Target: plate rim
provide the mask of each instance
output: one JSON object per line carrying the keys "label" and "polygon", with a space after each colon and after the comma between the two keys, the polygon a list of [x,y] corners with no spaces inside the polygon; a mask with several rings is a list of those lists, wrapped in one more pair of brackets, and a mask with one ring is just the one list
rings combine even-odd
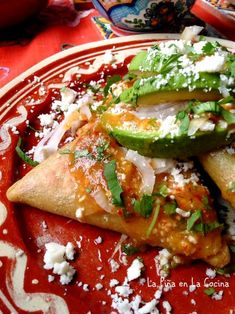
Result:
{"label": "plate rim", "polygon": [[[93,48],[95,44],[98,48],[106,46],[110,44],[117,44],[147,39],[148,40],[172,40],[181,38],[179,33],[152,33],[146,34],[131,35],[97,41],[94,41],[87,43],[82,44],[56,53],[40,61],[34,65],[30,67],[14,78],[4,86],[0,88],[0,98],[6,94],[13,88],[21,81],[24,81],[27,77],[31,75],[38,70],[46,66],[55,61],[59,61],[59,60],[78,52],[79,52]],[[235,51],[235,41],[213,37],[204,36],[208,41],[212,41],[217,40],[223,45]]]}

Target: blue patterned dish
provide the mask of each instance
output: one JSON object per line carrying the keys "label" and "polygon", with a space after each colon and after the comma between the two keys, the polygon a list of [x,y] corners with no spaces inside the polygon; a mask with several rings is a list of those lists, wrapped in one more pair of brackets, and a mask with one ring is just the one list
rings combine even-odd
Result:
{"label": "blue patterned dish", "polygon": [[164,32],[180,32],[184,26],[195,24],[196,20],[195,17],[190,14],[190,9],[195,1],[191,0],[177,0],[173,1],[169,0],[166,1],[152,0],[100,0],[93,0],[92,2],[101,15],[110,20],[115,27],[130,31],[141,31]]}

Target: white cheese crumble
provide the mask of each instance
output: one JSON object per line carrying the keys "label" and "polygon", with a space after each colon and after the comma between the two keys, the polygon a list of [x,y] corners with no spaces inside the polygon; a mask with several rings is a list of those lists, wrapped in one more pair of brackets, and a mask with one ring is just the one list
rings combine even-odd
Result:
{"label": "white cheese crumble", "polygon": [[119,281],[115,279],[111,279],[109,285],[111,287],[113,287],[119,284]]}
{"label": "white cheese crumble", "polygon": [[94,241],[95,244],[101,244],[103,241],[102,237],[100,236],[98,236]]}
{"label": "white cheese crumble", "polygon": [[212,279],[216,277],[216,271],[210,268],[209,267],[206,271],[206,275],[210,278]]}
{"label": "white cheese crumble", "polygon": [[96,290],[101,290],[103,287],[104,286],[100,283],[97,283],[95,286]]}
{"label": "white cheese crumble", "polygon": [[173,255],[166,249],[162,249],[159,253],[155,258],[155,263],[157,271],[157,274],[163,277],[167,277],[168,275],[168,270],[170,266],[170,262],[173,257]]}
{"label": "white cheese crumble", "polygon": [[158,309],[157,312],[156,311],[156,309],[157,301],[154,299],[152,300],[149,302],[148,302],[142,307],[138,310],[138,314],[145,314],[152,313],[154,310],[154,314],[155,313],[159,313]]}
{"label": "white cheese crumble", "polygon": [[111,267],[111,272],[115,272],[119,269],[120,265],[113,259],[112,258],[109,262]]}
{"label": "white cheese crumble", "polygon": [[[74,259],[75,250],[73,244],[69,242],[68,242],[66,246],[58,244],[59,243],[50,242],[50,243],[45,244],[46,250],[44,257],[44,268],[50,270],[48,269],[52,269],[54,274],[56,274],[60,275],[60,281],[62,285],[67,284],[71,282],[76,271],[66,260],[70,260]],[[49,280],[52,278],[48,279]]]}
{"label": "white cheese crumble", "polygon": [[190,285],[189,286],[189,292],[194,292],[196,289],[197,288],[196,285],[192,284]]}
{"label": "white cheese crumble", "polygon": [[217,293],[218,292],[214,292],[211,298],[218,301],[221,300],[222,300],[223,296],[223,290],[221,290]]}
{"label": "white cheese crumble", "polygon": [[127,297],[133,293],[133,289],[130,288],[129,285],[124,285],[120,286],[116,286],[115,289],[115,290],[120,296]]}
{"label": "white cheese crumble", "polygon": [[143,269],[144,265],[140,260],[136,258],[137,259],[134,259],[131,265],[127,270],[127,275],[128,281],[131,281],[138,278],[139,276],[140,278],[142,267]]}
{"label": "white cheese crumble", "polygon": [[195,63],[195,70],[198,72],[207,72],[211,73],[224,71],[222,70],[224,69],[225,57],[223,56],[218,55],[214,55],[210,56],[206,56],[201,60]]}

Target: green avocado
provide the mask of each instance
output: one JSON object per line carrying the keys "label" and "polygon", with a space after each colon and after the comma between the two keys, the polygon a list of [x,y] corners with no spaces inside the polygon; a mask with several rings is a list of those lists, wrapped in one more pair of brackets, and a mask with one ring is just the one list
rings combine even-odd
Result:
{"label": "green avocado", "polygon": [[131,131],[115,128],[110,132],[113,137],[123,146],[138,152],[141,155],[153,158],[185,158],[202,154],[216,149],[225,145],[229,144],[235,140],[235,133],[228,134],[228,129],[222,129],[217,127],[213,132],[197,132],[194,136],[190,137],[185,134],[180,135],[173,138],[168,135],[166,137],[160,138],[157,135],[157,133],[139,132],[129,132]]}
{"label": "green avocado", "polygon": [[[150,76],[156,74],[160,74],[166,73],[178,66],[177,65],[178,58],[182,56],[182,54],[175,54],[170,56],[164,55],[156,50],[157,54],[151,55],[146,51],[141,51],[133,58],[129,65],[129,72],[137,75],[144,76]],[[152,51],[154,51],[153,48]]]}
{"label": "green avocado", "polygon": [[[115,107],[108,110],[102,114],[101,121],[104,127],[122,146],[136,151],[140,154],[148,157],[169,158],[185,158],[202,154],[229,144],[235,140],[235,114],[230,111],[231,104],[235,104],[235,100],[231,95],[217,102],[213,101],[202,102],[198,101],[190,101],[184,109],[178,111],[176,115],[171,116],[169,120],[163,120],[155,118],[138,118],[133,109],[130,112],[128,108],[123,107],[121,112],[115,114]],[[200,130],[204,126],[204,130]]]}
{"label": "green avocado", "polygon": [[120,102],[129,103],[135,105],[139,105],[143,104],[148,105],[152,105],[163,102],[172,101],[172,100],[177,101],[193,99],[197,99],[202,101],[211,100],[217,100],[221,98],[221,95],[219,91],[220,85],[220,78],[218,74],[212,73],[200,73],[198,76],[188,77],[180,73],[169,76],[167,75],[156,75],[151,77],[138,79],[135,81],[132,87],[123,91],[120,96]]}

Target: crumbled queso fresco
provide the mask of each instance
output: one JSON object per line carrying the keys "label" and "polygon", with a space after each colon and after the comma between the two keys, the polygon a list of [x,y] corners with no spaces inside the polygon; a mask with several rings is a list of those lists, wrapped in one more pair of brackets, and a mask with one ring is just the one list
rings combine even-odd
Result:
{"label": "crumbled queso fresco", "polygon": [[[177,54],[183,54],[175,61],[174,67],[164,75],[157,75],[163,79],[157,80],[158,88],[165,85],[169,82],[170,78],[178,74],[182,74],[186,79],[186,85],[189,86],[191,91],[195,89],[193,82],[199,79],[199,73],[204,72],[210,73],[219,72],[220,73],[220,83],[221,85],[219,89],[224,97],[228,96],[231,91],[235,92],[231,86],[234,84],[234,78],[224,73],[226,58],[229,52],[225,50],[219,45],[214,45],[211,55],[204,55],[204,51],[208,50],[208,42],[203,40],[195,43],[190,41],[178,40],[163,41],[158,45],[148,48],[148,54],[147,61],[150,71],[153,64],[153,60],[160,54],[170,57]],[[152,80],[152,77],[142,79],[140,84],[144,85],[148,80]],[[204,57],[195,60],[191,57],[193,53],[194,56],[201,55]]]}
{"label": "crumbled queso fresco", "polygon": [[[145,268],[144,262],[140,258],[136,258],[130,263],[125,255],[128,265],[125,278],[122,283],[115,278],[115,274],[124,266],[122,262],[118,262],[112,257],[109,261],[110,274],[113,278],[110,279],[108,288],[102,281],[104,274],[99,277],[100,281],[95,283],[92,287],[89,283],[78,282],[77,286],[82,288],[84,292],[89,293],[95,290],[100,291],[107,290],[107,294],[111,299],[111,305],[115,313],[124,314],[160,314],[158,307],[162,296],[167,290],[160,286],[148,301],[142,299],[141,293],[137,293],[133,287],[135,282],[139,281],[146,285],[146,279],[143,277]],[[78,111],[84,115],[88,121],[91,116],[91,109],[95,110],[103,103],[93,100],[94,93],[89,89],[85,94],[79,94],[67,87],[60,89],[61,100],[53,100],[51,112],[46,114],[42,114],[38,116],[42,130],[34,133],[40,140],[48,137],[47,145],[37,146],[31,149],[27,154],[34,154],[34,160],[40,162],[52,153],[58,149],[58,144],[63,134],[56,143],[55,136],[50,143],[50,134],[57,130],[60,130],[60,125],[64,126],[67,120],[74,112]],[[224,64],[227,52],[219,47],[215,50],[214,54],[203,59],[197,62],[193,62],[187,55],[187,44],[182,40],[159,43],[159,50],[150,48],[148,52],[149,56],[150,65],[156,53],[163,53],[170,56],[176,53],[184,53],[185,55],[179,58],[178,63],[158,84],[165,85],[170,78],[178,71],[187,77],[192,91],[194,87],[191,83],[190,78],[192,75],[197,78],[200,72],[220,72],[221,85],[220,89],[223,95],[227,96],[232,89],[233,79],[223,74]],[[59,277],[60,282],[63,286],[71,283],[77,271],[71,264],[75,257],[75,248],[73,244],[69,242],[65,245],[51,242],[45,245],[46,251],[44,257],[44,269],[51,271],[48,275],[48,282],[50,283]],[[171,160],[172,164],[168,170],[174,179],[174,186],[181,187],[189,182],[196,184],[199,180],[198,175],[194,173],[186,179],[183,174],[194,167],[192,162],[173,163]],[[169,269],[172,262],[178,260],[166,249],[161,249],[154,259],[156,270],[156,274],[165,279],[169,274]],[[163,138],[166,134],[177,135],[179,131],[179,127],[174,116],[168,116],[161,125],[160,130],[161,135]],[[199,42],[190,44],[196,53],[201,54],[207,41],[201,41]],[[166,314],[170,314],[174,310],[168,300],[163,300],[162,306]],[[215,301],[221,300],[224,293],[222,289],[214,292],[211,297]],[[213,280],[216,276],[216,271],[208,267],[204,275]],[[179,208],[176,208],[176,213],[183,217],[188,217],[190,213]],[[108,51],[105,56],[107,63],[113,63],[113,55]],[[104,240],[99,235],[94,241],[97,248],[102,244]],[[61,125],[58,121],[58,112],[64,114],[65,118]],[[113,91],[116,97],[123,91],[117,84],[117,89]],[[189,292],[193,294],[197,288],[193,285],[189,285]],[[210,124],[203,125],[204,129],[209,130],[215,126]],[[234,154],[234,147],[228,147],[227,149],[230,154]],[[79,207],[76,213],[78,219],[82,212],[82,209]],[[99,82],[89,82],[94,87],[99,86]],[[104,266],[102,265],[96,269],[101,272]],[[193,298],[190,303],[195,306],[196,302]],[[149,79],[142,79],[141,84],[143,84]],[[67,141],[72,141],[74,137],[72,135]],[[81,238],[78,247],[81,248]],[[73,125],[75,130],[77,125]],[[161,161],[166,163],[166,159]],[[34,280],[34,284],[38,283]]]}

